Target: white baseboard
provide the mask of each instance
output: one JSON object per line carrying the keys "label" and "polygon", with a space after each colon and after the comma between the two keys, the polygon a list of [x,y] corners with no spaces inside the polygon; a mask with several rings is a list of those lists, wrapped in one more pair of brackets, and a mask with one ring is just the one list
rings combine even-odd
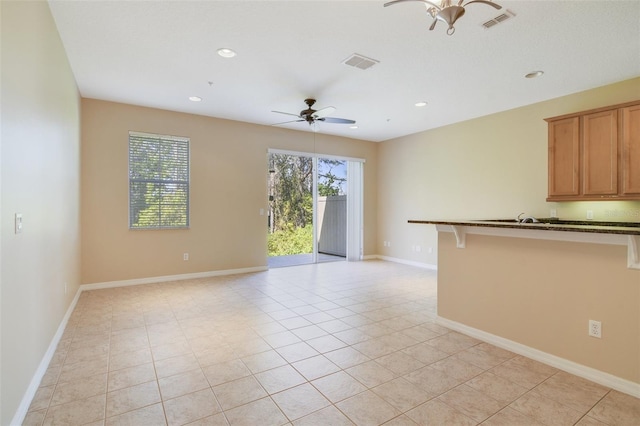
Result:
{"label": "white baseboard", "polygon": [[375,258],[378,259],[392,262],[397,263],[413,266],[421,268],[433,270],[437,270],[437,265],[419,262],[392,257],[381,255],[375,255]]}
{"label": "white baseboard", "polygon": [[82,291],[130,286],[182,280],[202,278],[248,273],[255,272],[260,272],[268,270],[268,266],[261,266],[257,267],[254,267],[235,269],[212,271],[184,274],[165,276],[135,279],[86,284],[80,286]]}
{"label": "white baseboard", "polygon": [[362,260],[366,261],[367,260],[375,260],[379,259],[378,255],[363,255],[362,258]]}
{"label": "white baseboard", "polygon": [[442,317],[438,316],[435,321],[441,325],[464,334],[532,359],[594,382],[630,395],[640,399],[640,384],[607,373],[539,350],[513,341]]}
{"label": "white baseboard", "polygon": [[75,308],[83,289],[79,288],[76,293],[54,335],[47,350],[44,355],[38,367],[31,380],[29,385],[11,422],[11,425],[18,426],[22,424],[27,414],[29,408],[52,359],[72,313]]}

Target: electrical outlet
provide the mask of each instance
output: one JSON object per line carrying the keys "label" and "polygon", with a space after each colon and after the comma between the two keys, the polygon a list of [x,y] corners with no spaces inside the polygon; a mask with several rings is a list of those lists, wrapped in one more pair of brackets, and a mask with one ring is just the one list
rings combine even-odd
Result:
{"label": "electrical outlet", "polygon": [[587,210],[586,213],[586,219],[589,220],[593,220],[594,217],[593,212],[592,210]]}
{"label": "electrical outlet", "polygon": [[588,332],[589,336],[600,338],[602,337],[602,330],[601,326],[602,326],[600,321],[593,320],[589,320],[589,327]]}
{"label": "electrical outlet", "polygon": [[189,259],[189,253],[184,253],[183,255],[183,259],[184,261],[188,261]]}
{"label": "electrical outlet", "polygon": [[431,247],[428,248],[428,253],[431,254],[433,253],[433,248]]}
{"label": "electrical outlet", "polygon": [[557,218],[557,209],[553,208],[551,209],[550,210],[550,217],[553,218]]}

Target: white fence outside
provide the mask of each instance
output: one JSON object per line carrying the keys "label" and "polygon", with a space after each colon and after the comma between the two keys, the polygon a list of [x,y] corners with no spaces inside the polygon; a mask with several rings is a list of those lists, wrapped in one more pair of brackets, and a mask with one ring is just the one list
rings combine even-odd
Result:
{"label": "white fence outside", "polygon": [[318,252],[328,254],[340,256],[346,256],[347,222],[347,195],[336,196],[318,197]]}

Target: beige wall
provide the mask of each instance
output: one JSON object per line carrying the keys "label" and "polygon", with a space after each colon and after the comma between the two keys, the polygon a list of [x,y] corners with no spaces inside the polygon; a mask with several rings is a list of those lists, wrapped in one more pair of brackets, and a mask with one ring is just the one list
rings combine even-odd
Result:
{"label": "beige wall", "polygon": [[[266,242],[266,216],[259,216],[259,210],[267,207],[267,148],[364,158],[364,254],[374,254],[376,247],[377,205],[376,184],[377,144],[369,142],[258,125],[89,99],[82,99],[82,283],[90,283],[265,266],[267,257]],[[190,230],[128,230],[128,134],[129,130],[189,137],[191,161]],[[190,261],[183,261],[184,252],[189,252]]]}
{"label": "beige wall", "polygon": [[[1,81],[2,100],[1,179],[1,300],[1,402],[0,425],[9,424],[78,288],[80,279],[79,156],[80,101],[76,85],[47,3],[2,1],[0,5],[1,15],[2,70]],[[24,231],[14,235],[13,218],[16,212],[23,213]],[[69,290],[63,292],[65,281]]]}
{"label": "beige wall", "polygon": [[[627,247],[620,246],[473,235],[467,234],[465,249],[457,249],[453,233],[444,232],[439,235],[438,315],[613,375],[640,384],[640,271],[627,268]],[[587,336],[588,319],[601,321],[603,337],[599,339]]]}
{"label": "beige wall", "polygon": [[[630,80],[575,94],[380,143],[378,155],[378,240],[377,253],[392,257],[437,265],[437,234],[433,226],[407,224],[407,219],[444,219],[515,218],[520,212],[548,218],[550,208],[556,208],[560,218],[585,219],[586,210],[594,210],[594,220],[640,221],[640,202],[593,202],[547,203],[547,127],[543,118],[640,99],[640,78]],[[422,252],[411,251],[414,245],[421,245]],[[383,247],[383,241],[391,241],[391,247]],[[433,248],[433,254],[428,253],[428,247]]]}

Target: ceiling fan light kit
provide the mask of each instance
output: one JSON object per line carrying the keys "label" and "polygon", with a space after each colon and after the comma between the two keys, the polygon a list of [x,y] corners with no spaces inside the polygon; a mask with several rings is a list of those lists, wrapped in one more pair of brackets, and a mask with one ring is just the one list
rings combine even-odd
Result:
{"label": "ceiling fan light kit", "polygon": [[472,0],[464,3],[464,0],[460,0],[456,3],[451,0],[442,0],[439,5],[429,0],[396,0],[385,3],[383,7],[391,6],[400,3],[414,1],[418,1],[424,3],[428,13],[432,16],[433,20],[429,30],[433,30],[435,27],[438,21],[445,22],[448,26],[446,33],[451,36],[455,31],[454,25],[458,19],[465,14],[465,7],[474,3],[480,3],[488,5],[496,9],[501,9],[501,6],[489,0]]}

